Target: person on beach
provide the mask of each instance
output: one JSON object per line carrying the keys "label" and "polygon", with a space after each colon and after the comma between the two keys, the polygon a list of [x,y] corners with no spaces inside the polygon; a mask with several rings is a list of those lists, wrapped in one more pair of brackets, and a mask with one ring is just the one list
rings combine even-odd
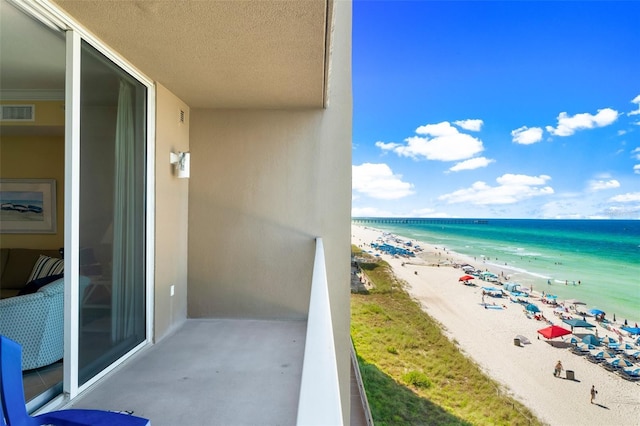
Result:
{"label": "person on beach", "polygon": [[555,377],[560,377],[560,376],[563,369],[562,363],[559,359],[555,367],[554,374]]}
{"label": "person on beach", "polygon": [[591,398],[591,404],[593,404],[594,398],[595,400],[597,394],[597,390],[595,389],[595,385],[592,385],[590,392]]}

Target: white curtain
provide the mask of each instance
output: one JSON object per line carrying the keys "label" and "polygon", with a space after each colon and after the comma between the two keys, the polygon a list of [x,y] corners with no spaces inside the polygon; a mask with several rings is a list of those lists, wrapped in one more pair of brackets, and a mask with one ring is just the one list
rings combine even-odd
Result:
{"label": "white curtain", "polygon": [[112,332],[112,341],[118,342],[135,335],[136,306],[139,304],[140,292],[136,290],[136,281],[140,276],[138,272],[144,262],[140,261],[136,262],[140,241],[136,241],[136,227],[143,225],[138,222],[136,212],[137,201],[136,186],[136,159],[133,87],[125,81],[121,79],[120,84],[117,112],[115,151],[115,173],[113,243]]}

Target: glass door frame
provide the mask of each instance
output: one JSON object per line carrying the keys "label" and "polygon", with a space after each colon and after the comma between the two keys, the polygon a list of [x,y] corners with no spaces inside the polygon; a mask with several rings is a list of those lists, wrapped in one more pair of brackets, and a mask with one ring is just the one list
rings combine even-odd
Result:
{"label": "glass door frame", "polygon": [[[114,52],[57,7],[45,0],[9,0],[14,4],[49,27],[56,28],[66,32],[65,130],[65,173],[64,228],[65,266],[64,335],[63,400],[73,399],[138,351],[152,342],[153,330],[155,235],[155,120],[156,93],[154,82]],[[146,313],[145,338],[142,342],[81,386],[79,386],[79,311],[80,307],[79,282],[79,247],[80,169],[80,108],[81,44],[82,40],[89,44],[135,79],[147,87],[146,108],[146,173],[145,216],[146,224],[145,281]]]}

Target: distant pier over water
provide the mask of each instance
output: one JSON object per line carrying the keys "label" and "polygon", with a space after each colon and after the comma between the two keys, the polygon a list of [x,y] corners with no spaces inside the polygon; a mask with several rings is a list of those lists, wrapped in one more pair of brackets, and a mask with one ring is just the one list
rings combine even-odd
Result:
{"label": "distant pier over water", "polygon": [[463,219],[441,218],[382,218],[376,217],[374,218],[352,218],[352,222],[356,224],[374,224],[378,223],[393,224],[487,224],[490,222],[485,219]]}

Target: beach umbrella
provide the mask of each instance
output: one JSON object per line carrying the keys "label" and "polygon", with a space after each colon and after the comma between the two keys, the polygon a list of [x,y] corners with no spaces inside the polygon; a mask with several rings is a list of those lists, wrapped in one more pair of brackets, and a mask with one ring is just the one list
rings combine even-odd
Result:
{"label": "beach umbrella", "polygon": [[459,281],[466,281],[474,279],[476,277],[474,277],[470,275],[465,275],[461,277],[460,276]]}
{"label": "beach umbrella", "polygon": [[622,327],[622,330],[629,332],[632,335],[639,335],[640,333],[640,327]]}
{"label": "beach umbrella", "polygon": [[588,311],[591,315],[595,316],[605,314],[605,312],[601,310],[597,309],[592,309]]}
{"label": "beach umbrella", "polygon": [[600,346],[600,339],[595,336],[591,334],[588,334],[582,338],[582,341],[587,344],[595,346]]}
{"label": "beach umbrella", "polygon": [[565,340],[565,342],[566,342],[573,345],[577,345],[578,343],[578,339],[576,337],[572,337],[570,338]]}
{"label": "beach umbrella", "polygon": [[571,333],[571,331],[556,325],[553,325],[536,331],[540,334],[545,338],[550,339],[563,336]]}
{"label": "beach umbrella", "polygon": [[530,312],[535,312],[533,313],[540,312],[540,310],[536,305],[532,304],[528,304],[525,309]]}

